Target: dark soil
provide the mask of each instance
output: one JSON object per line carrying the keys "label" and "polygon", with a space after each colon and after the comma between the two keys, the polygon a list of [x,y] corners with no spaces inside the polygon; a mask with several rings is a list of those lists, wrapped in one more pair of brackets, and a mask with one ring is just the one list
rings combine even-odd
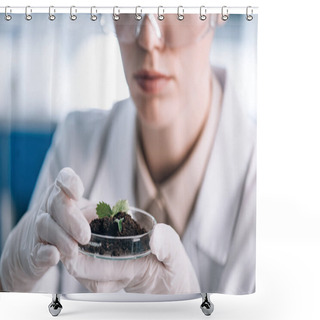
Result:
{"label": "dark soil", "polygon": [[[147,231],[143,228],[125,212],[119,212],[113,217],[107,217],[100,219],[98,218],[93,220],[90,224],[91,232],[95,234],[104,235],[115,237],[120,237],[133,236],[147,233]],[[80,245],[81,248],[87,252],[94,253],[101,255],[116,256],[122,256],[141,253],[149,249],[149,236],[145,236],[140,241],[132,242],[132,240],[120,239],[103,239],[101,243],[98,243],[99,239],[93,239],[94,244],[90,243],[87,245]],[[119,231],[118,224],[115,220],[123,218],[121,232]]]}

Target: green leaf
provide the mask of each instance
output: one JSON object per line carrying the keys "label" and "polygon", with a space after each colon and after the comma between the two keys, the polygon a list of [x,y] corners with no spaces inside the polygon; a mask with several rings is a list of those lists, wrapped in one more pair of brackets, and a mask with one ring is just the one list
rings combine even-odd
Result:
{"label": "green leaf", "polygon": [[113,220],[118,224],[118,229],[121,234],[122,230],[122,223],[124,219],[125,218],[120,218],[122,219],[117,219]]}
{"label": "green leaf", "polygon": [[112,217],[113,215],[113,213],[111,209],[110,205],[107,204],[103,202],[99,202],[96,208],[96,212],[98,216],[100,219],[106,217]]}
{"label": "green leaf", "polygon": [[119,212],[123,212],[127,213],[129,210],[129,204],[127,200],[120,200],[113,206],[112,210],[113,216],[117,214]]}

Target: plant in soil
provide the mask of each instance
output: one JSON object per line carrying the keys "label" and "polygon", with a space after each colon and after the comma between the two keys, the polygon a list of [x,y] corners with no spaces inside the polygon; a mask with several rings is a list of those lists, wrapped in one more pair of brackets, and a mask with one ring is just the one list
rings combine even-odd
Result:
{"label": "plant in soil", "polygon": [[92,234],[115,237],[116,238],[106,238],[99,240],[94,235],[89,244],[79,246],[85,251],[101,255],[119,256],[130,255],[132,252],[137,253],[145,251],[149,248],[149,236],[141,238],[140,241],[133,242],[132,239],[121,239],[117,240],[116,237],[127,237],[141,235],[148,232],[138,224],[128,213],[129,209],[129,205],[127,200],[119,200],[111,209],[110,205],[103,202],[99,202],[96,208],[96,214],[99,217],[90,222],[90,226]]}

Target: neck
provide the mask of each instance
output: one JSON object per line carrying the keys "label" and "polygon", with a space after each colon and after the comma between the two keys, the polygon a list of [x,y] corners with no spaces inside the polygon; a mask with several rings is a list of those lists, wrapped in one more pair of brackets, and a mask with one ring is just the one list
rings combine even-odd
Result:
{"label": "neck", "polygon": [[175,172],[184,162],[188,157],[200,136],[205,125],[211,104],[212,74],[211,76],[211,69],[204,87],[203,83],[192,90],[189,95],[184,97],[181,108],[182,112],[173,123],[161,128],[153,128],[146,126],[139,122],[140,135],[140,139],[145,159],[151,175],[156,184],[162,182]]}

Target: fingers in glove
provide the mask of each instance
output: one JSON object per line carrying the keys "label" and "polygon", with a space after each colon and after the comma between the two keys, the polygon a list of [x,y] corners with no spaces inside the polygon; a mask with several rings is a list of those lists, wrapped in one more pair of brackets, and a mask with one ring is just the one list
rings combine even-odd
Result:
{"label": "fingers in glove", "polygon": [[81,211],[84,216],[89,223],[93,220],[97,218],[98,218],[96,211],[97,204],[91,201],[86,200],[86,202],[85,202],[81,200],[80,204],[79,201],[77,204]]}
{"label": "fingers in glove", "polygon": [[172,293],[181,293],[200,292],[198,280],[190,260],[183,246],[177,233],[169,226],[165,224],[157,224],[150,239],[150,245],[151,251],[157,258],[157,259],[163,263],[162,273],[160,272],[164,280],[163,282],[163,289],[167,290]]}
{"label": "fingers in glove", "polygon": [[82,196],[84,191],[84,187],[80,178],[71,168],[67,167],[61,170],[58,175],[55,181],[55,183],[70,199],[77,200],[75,201],[80,200]]}
{"label": "fingers in glove", "polygon": [[77,279],[82,285],[92,292],[97,293],[110,293],[117,292],[123,289],[127,286],[127,282],[122,280],[116,281],[109,281],[105,282],[97,281],[93,281],[85,279]]}
{"label": "fingers in glove", "polygon": [[46,244],[38,243],[33,249],[31,253],[31,260],[33,264],[32,272],[36,275],[38,274],[41,275],[47,270],[58,263],[60,259],[60,254],[57,248],[54,246]]}
{"label": "fingers in glove", "polygon": [[87,279],[93,281],[103,282],[110,281],[125,281],[130,280],[134,275],[134,267],[133,265],[134,261],[125,260],[123,261],[117,261],[98,259],[79,253],[76,258],[68,259],[62,258],[62,261],[70,274],[76,278]]}
{"label": "fingers in glove", "polygon": [[51,217],[48,213],[42,213],[37,217],[36,224],[37,232],[39,237],[42,242],[48,243],[56,247],[63,256],[75,256],[78,251],[78,246],[77,242],[70,237]]}
{"label": "fingers in glove", "polygon": [[182,243],[179,236],[171,226],[164,224],[157,224],[154,229],[150,240],[150,244],[151,252],[156,256],[158,260],[162,262],[168,272],[169,271],[179,273],[179,270],[186,270],[190,269],[193,272],[193,267]]}
{"label": "fingers in glove", "polygon": [[78,242],[82,244],[86,244],[90,241],[91,233],[90,227],[88,222],[74,200],[70,199],[56,184],[52,190],[49,196],[47,203],[47,210],[60,227],[64,229],[68,234]]}
{"label": "fingers in glove", "polygon": [[185,254],[183,246],[178,235],[172,227],[168,225],[159,223],[155,227],[152,234],[150,241],[150,245],[151,251],[155,256],[156,254],[157,259],[165,264],[170,264],[171,260],[175,260],[176,256],[181,253],[181,249]]}

